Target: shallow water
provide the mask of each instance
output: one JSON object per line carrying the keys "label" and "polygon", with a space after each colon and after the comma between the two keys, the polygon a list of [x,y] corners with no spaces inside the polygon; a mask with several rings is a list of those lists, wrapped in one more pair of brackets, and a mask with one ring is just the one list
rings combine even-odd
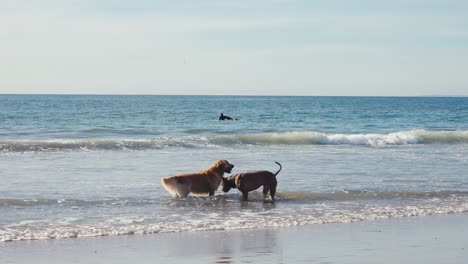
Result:
{"label": "shallow water", "polygon": [[[127,96],[26,96],[2,95],[0,107],[0,216],[0,241],[149,233],[202,230],[223,230],[272,227],[338,222],[342,223],[418,215],[444,214],[468,211],[468,98],[376,98],[354,97],[286,97]],[[278,201],[264,201],[259,193],[253,193],[249,202],[242,202],[237,189],[225,194],[219,190],[214,197],[171,198],[160,184],[161,177],[205,169],[219,159],[226,159],[235,165],[233,173],[262,169],[276,171],[279,167],[272,161],[279,161],[284,167],[278,178]],[[240,120],[236,121],[218,121],[217,117],[221,111]]]}

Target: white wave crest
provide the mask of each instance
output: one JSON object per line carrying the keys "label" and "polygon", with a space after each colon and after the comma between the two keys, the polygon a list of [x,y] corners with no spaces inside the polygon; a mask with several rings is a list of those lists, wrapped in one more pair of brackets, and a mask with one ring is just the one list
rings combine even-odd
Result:
{"label": "white wave crest", "polygon": [[439,131],[412,130],[385,134],[340,134],[324,133],[313,131],[274,133],[244,134],[224,136],[193,136],[165,137],[134,139],[91,139],[69,140],[40,140],[0,141],[0,153],[25,152],[58,151],[78,151],[83,150],[87,151],[100,150],[139,150],[156,149],[179,148],[202,148],[219,145],[234,145],[238,144],[255,145],[352,145],[375,146],[385,146],[415,144],[468,144],[468,131]]}
{"label": "white wave crest", "polygon": [[419,144],[468,144],[468,131],[439,131],[411,130],[385,134],[330,134],[312,131],[297,132],[275,133],[250,134],[219,137],[212,140],[216,143],[259,144],[272,145],[355,145],[378,146],[396,145]]}

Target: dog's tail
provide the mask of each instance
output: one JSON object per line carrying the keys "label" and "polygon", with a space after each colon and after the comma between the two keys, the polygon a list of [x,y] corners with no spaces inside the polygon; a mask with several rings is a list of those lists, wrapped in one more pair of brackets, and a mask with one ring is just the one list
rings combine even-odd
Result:
{"label": "dog's tail", "polygon": [[282,165],[278,162],[275,161],[275,163],[279,165],[280,167],[278,171],[274,174],[275,176],[276,177],[282,169]]}

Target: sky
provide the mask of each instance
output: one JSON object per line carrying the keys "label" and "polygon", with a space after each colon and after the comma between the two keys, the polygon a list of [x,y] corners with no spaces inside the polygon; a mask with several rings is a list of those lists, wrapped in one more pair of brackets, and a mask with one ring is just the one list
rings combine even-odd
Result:
{"label": "sky", "polygon": [[175,1],[140,0],[0,0],[0,94],[98,94],[279,95],[376,96],[468,96],[468,1],[442,0],[329,0],[325,1],[301,0],[211,0]]}

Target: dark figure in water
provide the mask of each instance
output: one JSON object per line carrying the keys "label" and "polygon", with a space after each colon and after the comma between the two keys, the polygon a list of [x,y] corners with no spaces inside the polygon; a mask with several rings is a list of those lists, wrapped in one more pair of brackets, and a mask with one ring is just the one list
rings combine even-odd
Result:
{"label": "dark figure in water", "polygon": [[219,117],[219,120],[232,120],[234,119],[228,116],[224,116],[222,112]]}

